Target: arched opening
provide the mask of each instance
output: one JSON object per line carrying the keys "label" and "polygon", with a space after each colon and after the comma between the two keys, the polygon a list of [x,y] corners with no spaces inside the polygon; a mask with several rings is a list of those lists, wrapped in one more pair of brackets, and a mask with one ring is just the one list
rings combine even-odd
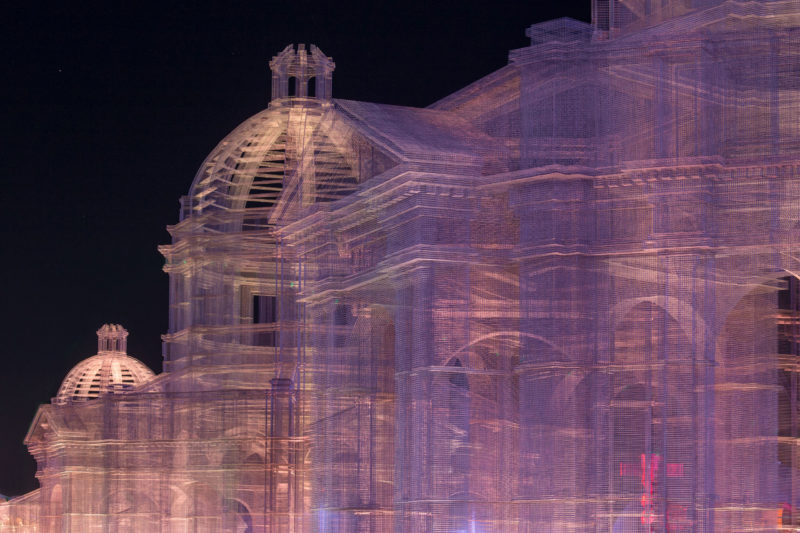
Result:
{"label": "arched opening", "polygon": [[310,97],[316,97],[316,85],[317,79],[316,77],[312,77],[308,80],[307,85],[307,96]]}
{"label": "arched opening", "polygon": [[473,404],[479,401],[471,392],[471,381],[475,378],[462,360],[470,359],[470,354],[463,352],[447,361],[442,372],[435,377],[432,386],[433,421],[431,445],[432,456],[430,462],[432,467],[431,480],[436,495],[448,503],[451,526],[453,531],[467,531],[467,520],[470,514],[470,503],[471,491],[471,481],[474,476],[471,467],[471,456],[472,448],[482,448],[472,427],[473,416],[477,406]]}
{"label": "arched opening", "polygon": [[778,379],[777,420],[779,475],[778,483],[781,506],[780,512],[782,526],[800,526],[800,512],[796,511],[797,501],[797,493],[794,480],[800,468],[795,451],[800,433],[800,420],[798,420],[798,407],[800,403],[800,377],[797,370],[798,356],[800,356],[800,280],[792,275],[778,279],[777,308],[777,325]]}
{"label": "arched opening", "polygon": [[[512,371],[519,358],[519,336],[495,335],[485,337],[458,350],[437,368],[430,385],[431,416],[430,439],[431,491],[437,497],[446,501],[451,519],[450,526],[454,531],[470,531],[480,521],[487,502],[503,501],[510,497],[511,480],[517,475],[517,402],[518,394],[517,377]],[[486,527],[502,531],[503,525],[499,522]],[[496,479],[508,480],[500,485]]]}
{"label": "arched opening", "polygon": [[258,452],[252,452],[245,458],[241,467],[240,486],[257,489],[263,486],[266,474],[265,469],[266,465],[264,456]]}
{"label": "arched opening", "polygon": [[187,531],[215,531],[220,530],[223,506],[221,498],[215,489],[205,483],[191,483],[185,487],[185,500],[177,503],[176,507],[183,504],[185,516],[184,523]]}
{"label": "arched opening", "polygon": [[297,80],[294,76],[288,77],[287,86],[287,96],[292,97],[297,95]]}
{"label": "arched opening", "polygon": [[48,493],[42,490],[43,502],[41,514],[41,524],[44,531],[60,531],[62,528],[62,517],[65,512],[62,502],[62,488],[60,483],[55,483],[49,490],[49,497],[46,497]]}
{"label": "arched opening", "polygon": [[144,533],[158,530],[159,513],[157,505],[149,496],[139,490],[120,489],[111,493],[107,497],[105,509],[108,514],[109,531],[128,531],[132,533]]}
{"label": "arched opening", "polygon": [[451,467],[453,475],[463,476],[463,489],[455,492],[468,492],[469,487],[467,478],[470,465],[470,388],[468,379],[460,359],[456,357],[447,366],[454,370],[446,374],[448,383],[447,396],[446,400],[448,420],[448,424],[452,431],[449,447],[452,456]]}
{"label": "arched opening", "polygon": [[614,365],[610,379],[611,451],[611,492],[615,531],[650,531],[665,527],[674,532],[689,532],[693,523],[695,490],[692,475],[696,470],[696,448],[699,444],[696,428],[696,366],[692,357],[693,348],[680,324],[662,308],[649,301],[642,301],[634,306],[614,330]]}
{"label": "arched opening", "polygon": [[223,510],[225,517],[223,528],[224,533],[253,533],[253,520],[250,511],[246,505],[237,499],[226,499],[223,503]]}
{"label": "arched opening", "polygon": [[797,503],[800,496],[800,479],[796,457],[798,437],[798,387],[797,364],[800,317],[800,284],[795,276],[781,276],[753,283],[748,291],[727,314],[723,328],[716,342],[718,367],[715,373],[716,440],[714,449],[716,490],[720,507],[748,501],[752,505],[732,513],[721,513],[715,525],[723,529],[757,527],[769,517],[770,522],[777,520],[786,525],[798,523]]}
{"label": "arched opening", "polygon": [[315,483],[325,488],[317,493],[317,506],[327,509],[317,516],[330,530],[343,531],[373,530],[376,523],[390,520],[385,511],[393,506],[394,449],[395,433],[394,366],[395,333],[393,311],[379,305],[366,305],[352,299],[348,304],[335,301],[322,319],[331,329],[324,340],[329,359],[329,372],[320,375],[320,422],[314,426],[316,440],[311,452],[311,462],[314,466]]}

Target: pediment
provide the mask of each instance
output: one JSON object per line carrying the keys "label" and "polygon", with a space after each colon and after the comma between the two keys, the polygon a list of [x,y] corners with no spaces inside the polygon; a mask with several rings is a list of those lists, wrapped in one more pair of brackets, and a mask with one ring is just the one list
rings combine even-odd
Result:
{"label": "pediment", "polygon": [[45,405],[41,405],[37,411],[23,442],[27,446],[48,441],[52,439],[56,432],[50,412],[51,406]]}

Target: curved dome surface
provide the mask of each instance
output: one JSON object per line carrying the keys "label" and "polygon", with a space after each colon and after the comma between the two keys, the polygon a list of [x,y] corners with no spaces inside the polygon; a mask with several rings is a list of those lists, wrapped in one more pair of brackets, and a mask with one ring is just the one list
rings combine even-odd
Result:
{"label": "curved dome surface", "polygon": [[204,161],[195,177],[189,194],[183,207],[182,218],[190,214],[199,215],[231,210],[242,213],[260,208],[266,218],[274,208],[281,212],[282,197],[286,200],[293,198],[305,206],[337,200],[353,192],[358,184],[354,151],[347,149],[346,127],[338,117],[334,104],[314,102],[312,98],[285,104],[276,104],[248,119],[223,139]]}
{"label": "curved dome surface", "polygon": [[81,361],[66,376],[53,403],[60,404],[87,401],[105,394],[114,394],[126,391],[151,380],[155,375],[146,365],[125,353],[127,331],[119,325],[104,325],[98,332],[98,354]]}

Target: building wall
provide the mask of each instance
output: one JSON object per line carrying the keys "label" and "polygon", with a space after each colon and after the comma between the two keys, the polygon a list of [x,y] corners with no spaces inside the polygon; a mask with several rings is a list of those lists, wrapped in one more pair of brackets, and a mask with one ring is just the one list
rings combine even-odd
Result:
{"label": "building wall", "polygon": [[[165,337],[165,373],[139,391],[73,405],[42,407],[27,442],[39,465],[40,502],[3,504],[3,532],[33,504],[44,531],[293,531],[434,532],[703,531],[774,530],[796,525],[798,500],[798,401],[800,186],[798,154],[797,8],[790,2],[723,3],[712,6],[677,2],[652,15],[665,24],[633,23],[616,33],[574,21],[554,21],[529,28],[532,46],[512,52],[509,66],[423,111],[305,96],[280,98],[228,136],[202,165],[163,252],[170,281],[170,331]],[[296,51],[288,48],[280,57],[290,65]]]}

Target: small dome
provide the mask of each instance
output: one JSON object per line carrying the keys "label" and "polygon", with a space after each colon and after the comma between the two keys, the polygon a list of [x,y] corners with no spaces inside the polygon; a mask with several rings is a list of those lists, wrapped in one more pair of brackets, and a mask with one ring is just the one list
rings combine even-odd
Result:
{"label": "small dome", "polygon": [[152,379],[156,375],[140,361],[126,354],[126,341],[128,333],[122,326],[106,324],[98,330],[98,354],[81,361],[66,376],[54,400],[55,404],[63,404],[90,400],[105,394],[115,394],[129,390]]}

